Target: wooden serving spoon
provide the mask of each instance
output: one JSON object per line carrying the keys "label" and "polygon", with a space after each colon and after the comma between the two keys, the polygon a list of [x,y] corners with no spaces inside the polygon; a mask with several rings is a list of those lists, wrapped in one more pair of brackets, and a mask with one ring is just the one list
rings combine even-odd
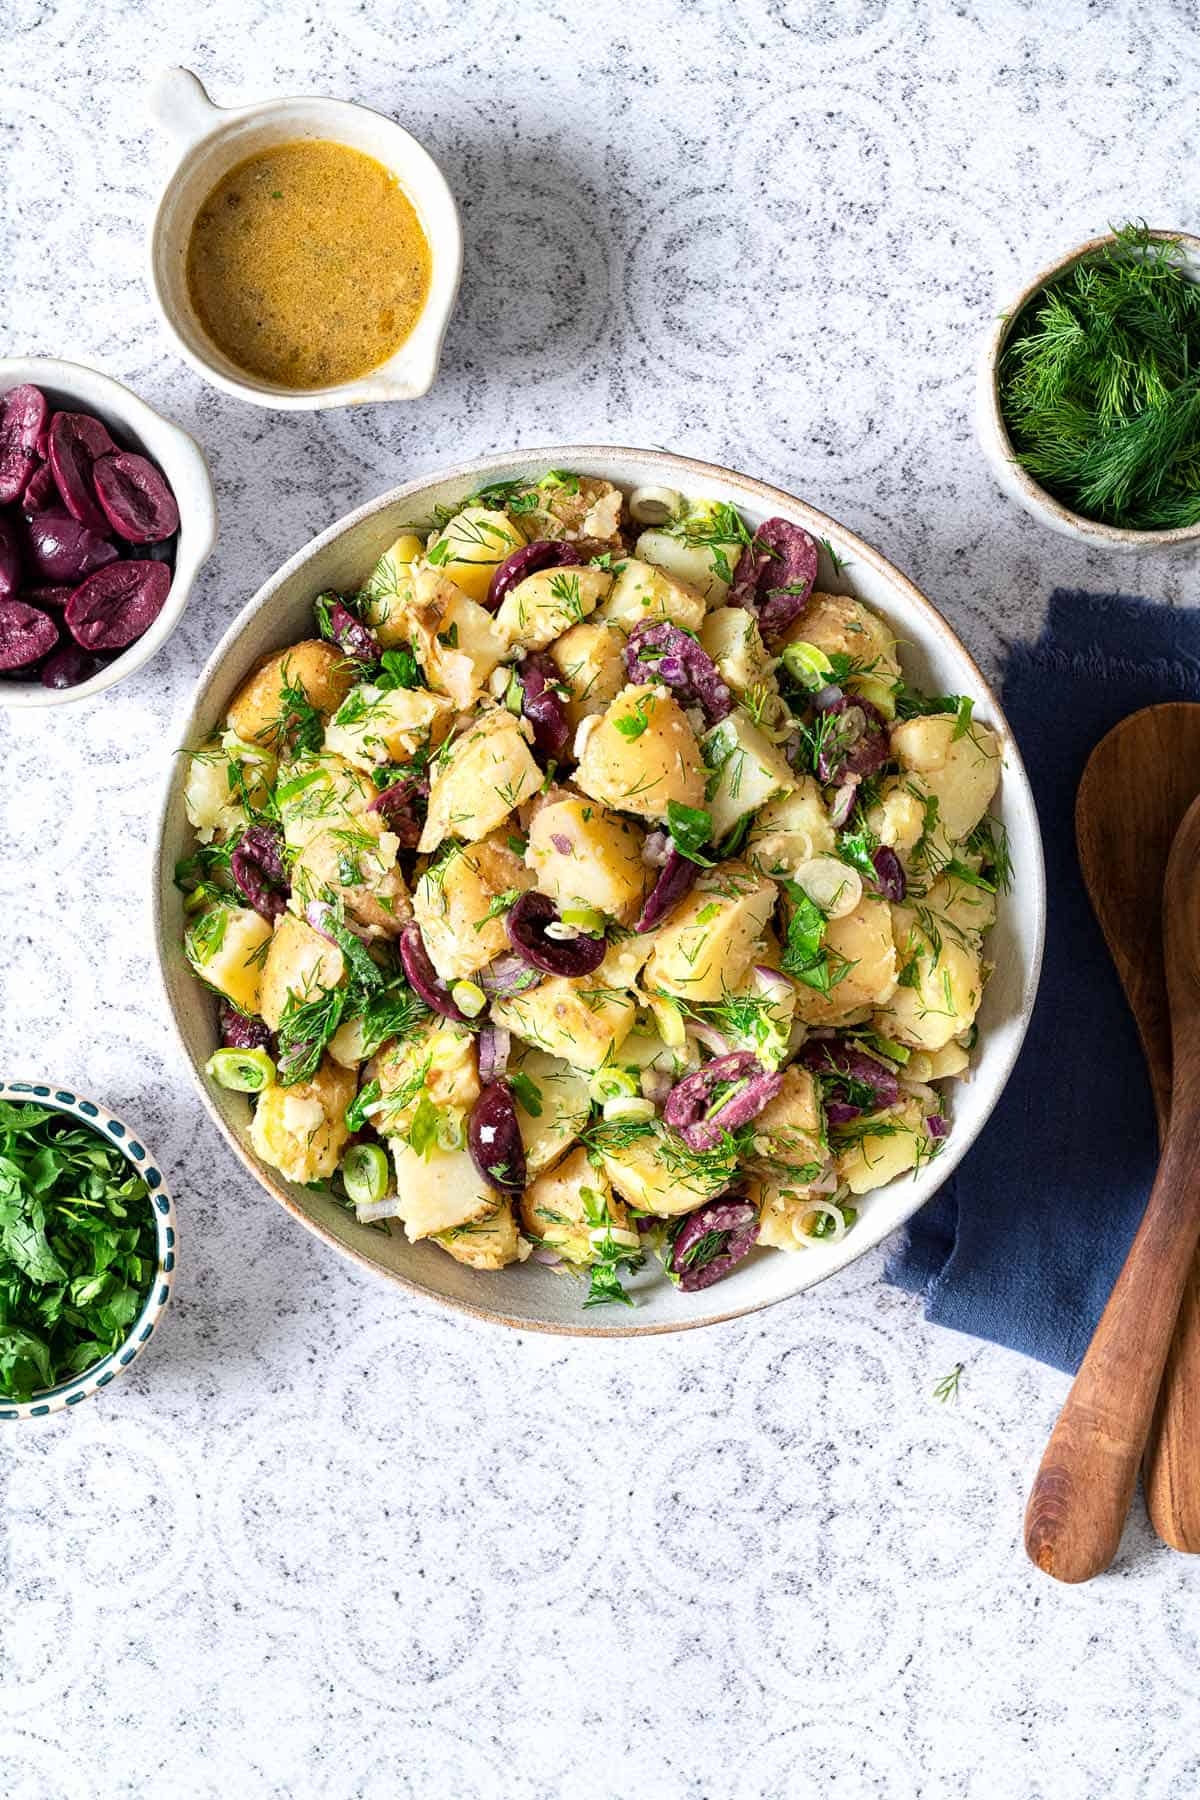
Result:
{"label": "wooden serving spoon", "polygon": [[[1169,703],[1142,710],[1119,723],[1093,750],[1080,784],[1076,808],[1077,849],[1085,885],[1135,1019],[1147,1065],[1161,1140],[1165,1140],[1169,1118],[1172,1063],[1170,1025],[1161,931],[1149,927],[1159,910],[1171,844],[1190,803],[1200,791],[1200,704]],[[1176,1550],[1200,1554],[1200,1257],[1193,1260],[1168,1357],[1143,1467],[1147,1507],[1157,1535]]]}
{"label": "wooden serving spoon", "polygon": [[[1192,801],[1171,847],[1162,894],[1162,930],[1173,1061],[1169,1116],[1159,1169],[1139,1228],[1047,1447],[1026,1508],[1025,1541],[1029,1557],[1050,1576],[1068,1582],[1084,1581],[1108,1566],[1117,1549],[1149,1431],[1167,1354],[1200,1233],[1200,800]],[[1111,794],[1109,804],[1123,811],[1130,830],[1140,831],[1143,795]]]}

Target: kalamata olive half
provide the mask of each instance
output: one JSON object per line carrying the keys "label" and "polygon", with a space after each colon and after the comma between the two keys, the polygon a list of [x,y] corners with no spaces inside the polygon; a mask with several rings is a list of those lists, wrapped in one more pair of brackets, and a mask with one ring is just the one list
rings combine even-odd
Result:
{"label": "kalamata olive half", "polygon": [[907,877],[903,866],[895,851],[887,846],[880,846],[872,852],[871,859],[875,872],[876,883],[882,896],[891,902],[900,903],[906,898]]}
{"label": "kalamata olive half", "polygon": [[88,576],[76,590],[66,608],[66,623],[74,638],[85,648],[95,650],[122,649],[145,633],[160,613],[171,588],[171,570],[163,563],[139,560],[114,562]]}
{"label": "kalamata olive half", "polygon": [[503,560],[494,571],[489,587],[487,605],[493,609],[499,607],[510,590],[531,575],[552,567],[581,565],[583,557],[573,544],[559,540],[539,540],[526,545]]}
{"label": "kalamata olive half", "polygon": [[660,924],[691,890],[700,872],[697,864],[672,847],[668,853],[666,861],[634,927],[635,933],[641,934],[650,931]]}
{"label": "kalamata olive half", "polygon": [[47,688],[61,690],[76,686],[90,679],[103,666],[100,659],[73,643],[64,646],[49,657],[40,670],[40,682]]}
{"label": "kalamata olive half", "polygon": [[819,559],[818,545],[808,532],[784,519],[774,516],[759,526],[750,545],[745,548],[737,564],[727,603],[755,613],[763,639],[770,647],[804,611],[817,576]]}
{"label": "kalamata olive half", "polygon": [[12,670],[25,668],[37,662],[53,648],[59,637],[58,628],[49,615],[15,598],[0,598],[0,670]]}
{"label": "kalamata olive half", "polygon": [[22,576],[22,550],[17,526],[11,520],[0,516],[0,599],[14,597],[21,586]]}
{"label": "kalamata olive half", "polygon": [[872,1112],[895,1104],[899,1095],[898,1079],[894,1071],[847,1040],[834,1038],[808,1041],[801,1049],[798,1061],[821,1079],[827,1119],[832,1124],[844,1124],[866,1112]]}
{"label": "kalamata olive half", "polygon": [[221,1001],[219,1011],[219,1024],[222,1047],[247,1050],[262,1049],[274,1054],[274,1042],[272,1034],[264,1022],[243,1013],[226,1001]]}
{"label": "kalamata olive half", "polygon": [[662,1118],[682,1136],[691,1149],[703,1152],[717,1147],[723,1135],[754,1119],[781,1090],[783,1075],[766,1072],[752,1052],[736,1052],[714,1058],[695,1073],[675,1085],[665,1103]]}
{"label": "kalamata olive half", "polygon": [[388,828],[398,840],[400,848],[413,849],[421,836],[422,821],[415,808],[415,801],[420,797],[428,797],[429,783],[422,779],[403,779],[382,789],[366,809],[382,816]]}
{"label": "kalamata olive half", "polygon": [[27,556],[31,577],[40,583],[77,585],[92,572],[117,560],[120,551],[108,538],[80,522],[61,507],[35,513],[28,519],[25,530]]}
{"label": "kalamata olive half", "polygon": [[530,890],[523,894],[505,915],[506,932],[514,950],[531,966],[557,976],[576,978],[591,974],[604,959],[607,947],[604,939],[582,935],[563,939],[549,934],[548,928],[562,923],[553,901],[543,894]]}
{"label": "kalamata olive half", "polygon": [[628,680],[638,684],[659,681],[672,689],[677,700],[683,705],[698,704],[712,725],[729,715],[734,699],[712,660],[695,638],[678,626],[668,622],[643,622],[633,629],[624,652]]}
{"label": "kalamata olive half", "polygon": [[92,472],[96,498],[111,527],[129,543],[151,544],[172,536],[179,529],[180,513],[173,492],[160,470],[146,458],[132,452],[116,450],[95,461]]}
{"label": "kalamata olive half", "polygon": [[518,1194],[524,1191],[526,1184],[526,1162],[513,1093],[505,1079],[495,1079],[483,1088],[470,1114],[467,1136],[469,1153],[479,1173],[494,1186],[507,1193]]}
{"label": "kalamata olive half", "polygon": [[533,727],[535,748],[547,760],[561,761],[570,737],[570,728],[564,703],[555,687],[562,679],[561,673],[549,657],[537,652],[527,655],[518,667],[517,676],[523,692],[522,711]]}
{"label": "kalamata olive half", "polygon": [[0,504],[10,504],[20,499],[36,467],[46,427],[48,408],[45,396],[33,384],[23,384],[0,396]]}
{"label": "kalamata olive half", "polygon": [[686,1218],[673,1243],[670,1267],[683,1291],[699,1291],[722,1279],[749,1253],[758,1236],[759,1218],[756,1206],[736,1195],[728,1195],[706,1203]]}
{"label": "kalamata olive half", "polygon": [[409,984],[422,1000],[438,1015],[460,1023],[467,1023],[466,1017],[455,1003],[445,982],[441,980],[429,956],[417,921],[412,920],[405,926],[399,941],[401,961]]}
{"label": "kalamata olive half", "polygon": [[284,914],[291,888],[283,857],[283,837],[280,828],[270,825],[254,825],[245,832],[231,856],[230,868],[235,883],[248,904],[265,919],[274,920]]}
{"label": "kalamata olive half", "polygon": [[100,534],[106,534],[110,528],[107,518],[96,497],[93,475],[94,464],[100,458],[115,452],[117,447],[101,421],[85,413],[58,412],[51,419],[48,440],[49,460],[58,490],[66,509],[78,520]]}
{"label": "kalamata olive half", "polygon": [[816,774],[824,783],[856,781],[877,773],[889,759],[890,748],[886,722],[881,712],[870,702],[852,694],[842,696],[820,711],[821,720],[833,722],[825,727],[816,761]]}
{"label": "kalamata olive half", "polygon": [[61,506],[61,499],[54,481],[53,473],[48,463],[41,463],[34,467],[21,497],[20,506],[26,517],[48,510],[56,509]]}
{"label": "kalamata olive half", "polygon": [[329,610],[329,629],[333,642],[349,657],[367,667],[374,667],[380,661],[382,649],[374,633],[338,599]]}

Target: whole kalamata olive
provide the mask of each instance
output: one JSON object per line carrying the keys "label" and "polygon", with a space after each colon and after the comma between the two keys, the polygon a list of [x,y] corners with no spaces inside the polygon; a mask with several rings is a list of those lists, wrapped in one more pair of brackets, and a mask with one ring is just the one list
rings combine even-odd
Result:
{"label": "whole kalamata olive", "polygon": [[94,531],[74,518],[63,508],[54,508],[35,513],[28,519],[25,530],[27,557],[31,579],[46,584],[68,584],[75,587],[94,571],[117,560],[119,551],[107,536]]}
{"label": "whole kalamata olive", "polygon": [[526,1185],[526,1160],[512,1091],[505,1079],[494,1079],[484,1087],[474,1105],[468,1123],[467,1142],[471,1157],[479,1173],[491,1184],[507,1193],[522,1194]]}
{"label": "whole kalamata olive", "polygon": [[108,520],[96,497],[93,470],[95,461],[117,451],[117,446],[100,420],[83,413],[59,412],[51,419],[48,438],[48,454],[56,485],[67,511],[78,520],[104,536],[110,529]]}
{"label": "whole kalamata olive", "polygon": [[70,688],[90,679],[103,666],[99,658],[75,644],[67,644],[50,656],[40,669],[40,682],[48,688],[59,690]]}
{"label": "whole kalamata olive", "polygon": [[686,1218],[672,1245],[670,1267],[682,1291],[699,1291],[723,1278],[749,1253],[759,1234],[759,1215],[754,1205],[737,1195],[728,1195],[706,1203]]}
{"label": "whole kalamata olive", "polygon": [[221,1042],[224,1047],[247,1050],[262,1049],[274,1055],[274,1041],[272,1033],[262,1020],[243,1013],[224,1000],[220,1003],[219,1018]]}
{"label": "whole kalamata olive", "polygon": [[135,453],[118,450],[99,458],[93,466],[92,475],[96,498],[111,527],[126,541],[136,544],[151,544],[170,537],[179,529],[180,513],[173,492],[159,469],[146,458]]}
{"label": "whole kalamata olive", "polygon": [[466,1017],[454,1001],[445,982],[439,977],[426,949],[418,922],[412,919],[405,927],[399,941],[401,961],[409,984],[422,1000],[437,1014],[459,1023],[467,1023]]}
{"label": "whole kalamata olive", "polygon": [[653,888],[634,927],[635,932],[640,934],[652,930],[663,921],[692,889],[700,871],[697,864],[672,847]]}
{"label": "whole kalamata olive", "polygon": [[759,526],[750,545],[745,548],[737,564],[728,596],[728,604],[745,608],[755,614],[763,639],[769,646],[803,613],[817,577],[819,558],[818,545],[806,530],[775,516]]}
{"label": "whole kalamata olive", "polygon": [[83,647],[95,650],[122,649],[145,633],[160,613],[171,588],[171,571],[165,564],[143,560],[114,562],[88,576],[76,590],[66,608],[66,623],[72,634]]}
{"label": "whole kalamata olive", "polygon": [[671,688],[681,705],[698,704],[711,725],[728,716],[733,706],[733,697],[712,660],[698,642],[684,630],[669,622],[643,622],[633,629],[623,654],[630,682],[642,684],[656,680]]}
{"label": "whole kalamata olive", "polygon": [[531,575],[552,567],[581,565],[583,561],[581,554],[572,544],[559,540],[539,540],[526,545],[503,560],[494,571],[490,584],[486,603],[489,607],[498,608],[510,590]]}
{"label": "whole kalamata olive", "polygon": [[875,872],[876,883],[882,896],[891,902],[900,903],[906,898],[907,877],[903,866],[895,851],[887,846],[880,846],[871,853],[871,859]]}
{"label": "whole kalamata olive", "polygon": [[553,900],[531,889],[523,894],[505,915],[506,932],[514,950],[530,965],[553,975],[576,978],[591,974],[604,959],[607,947],[604,939],[582,935],[566,938],[551,935],[548,928],[562,924]]}
{"label": "whole kalamata olive", "polygon": [[54,647],[59,637],[58,628],[49,615],[15,598],[0,598],[0,670],[20,670],[36,663]]}
{"label": "whole kalamata olive", "polygon": [[283,915],[291,889],[283,857],[283,836],[280,828],[272,825],[255,825],[246,830],[231,856],[230,868],[234,881],[249,905],[263,917],[272,920]]}
{"label": "whole kalamata olive", "polygon": [[556,686],[562,679],[561,673],[549,657],[535,652],[525,657],[516,671],[523,692],[522,711],[533,727],[535,748],[546,760],[561,760],[570,738],[570,729],[565,706]]}
{"label": "whole kalamata olive", "polygon": [[[736,1052],[714,1058],[696,1072],[675,1085],[664,1104],[663,1121],[678,1131],[692,1150],[706,1151],[717,1147],[724,1133],[731,1132],[754,1118],[775,1098],[782,1086],[782,1074],[767,1072],[751,1052]],[[737,1089],[712,1104],[714,1091],[720,1087]]]}
{"label": "whole kalamata olive", "polygon": [[36,467],[46,427],[48,408],[45,396],[33,384],[24,384],[11,389],[0,398],[0,504],[12,504],[20,499]]}

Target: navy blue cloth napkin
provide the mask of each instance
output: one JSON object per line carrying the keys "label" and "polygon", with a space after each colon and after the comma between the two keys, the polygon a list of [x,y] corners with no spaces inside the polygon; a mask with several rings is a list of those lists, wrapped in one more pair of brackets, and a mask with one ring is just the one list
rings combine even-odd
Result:
{"label": "navy blue cloth napkin", "polygon": [[1152,1100],[1135,1029],[1084,888],[1076,857],[1073,813],[1077,786],[1091,749],[1119,719],[1147,705],[1168,700],[1200,700],[1200,615],[1119,596],[1057,590],[1051,597],[1047,622],[1039,642],[1011,651],[1003,683],[1003,705],[1028,767],[1044,838],[1048,900],[1047,934],[1039,997],[1021,1057],[994,1114],[956,1173],[908,1226],[886,1269],[889,1282],[924,1296],[929,1320],[1011,1348],[1066,1371],[1076,1370],[1128,1249],[1153,1179],[1158,1150]]}

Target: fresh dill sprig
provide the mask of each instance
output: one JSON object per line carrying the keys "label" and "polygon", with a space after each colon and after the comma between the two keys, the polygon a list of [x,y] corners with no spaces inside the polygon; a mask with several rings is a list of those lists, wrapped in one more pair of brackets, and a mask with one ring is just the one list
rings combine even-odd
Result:
{"label": "fresh dill sprig", "polygon": [[965,1365],[959,1362],[944,1376],[936,1383],[932,1391],[934,1398],[943,1404],[951,1400],[957,1400],[959,1393],[959,1384]]}
{"label": "fresh dill sprig", "polygon": [[1172,529],[1200,523],[1200,284],[1188,278],[1178,240],[1156,238],[1144,224],[1120,228],[1114,243],[1043,288],[1022,312],[1004,350],[1000,367],[1000,406],[1020,465],[1053,496],[1078,514],[1112,526],[1142,530]]}

